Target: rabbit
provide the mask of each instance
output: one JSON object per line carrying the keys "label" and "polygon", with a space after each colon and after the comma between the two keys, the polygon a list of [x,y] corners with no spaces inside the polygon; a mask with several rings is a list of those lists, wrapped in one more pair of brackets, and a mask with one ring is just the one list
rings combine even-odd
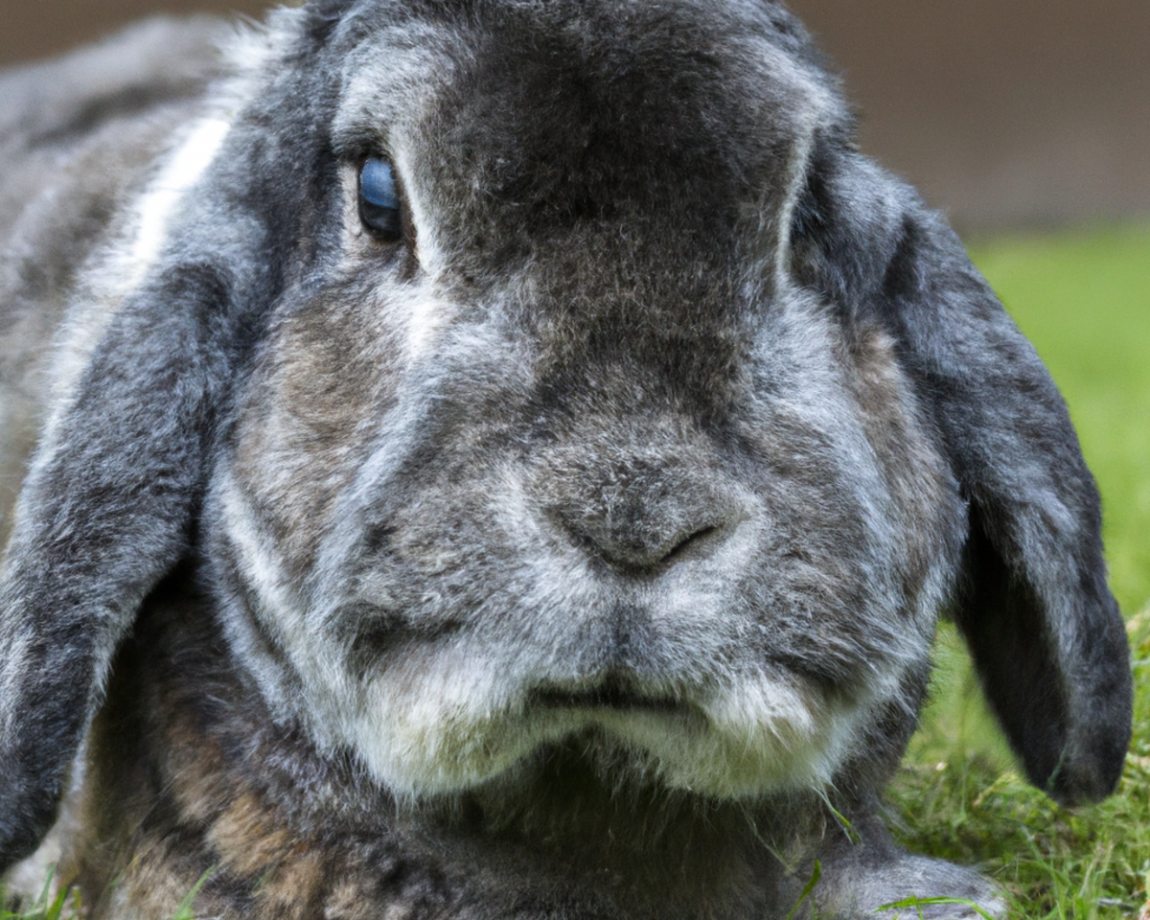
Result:
{"label": "rabbit", "polygon": [[987,697],[1031,781],[1066,806],[1106,797],[1118,781],[1131,731],[1131,672],[1123,622],[1105,581],[1098,495],[1059,392],[942,217],[855,148],[855,122],[836,77],[793,14],[771,0],[314,0],[235,31],[212,20],[149,22],[84,53],[2,77],[3,529],[8,541],[0,586],[0,869],[15,879],[54,860],[93,918],[168,919],[188,897],[198,917],[618,920],[897,916],[896,901],[933,898],[921,917],[1002,916],[1001,892],[977,871],[902,851],[882,824],[882,796],[919,717],[939,618],[951,617],[968,644]]}

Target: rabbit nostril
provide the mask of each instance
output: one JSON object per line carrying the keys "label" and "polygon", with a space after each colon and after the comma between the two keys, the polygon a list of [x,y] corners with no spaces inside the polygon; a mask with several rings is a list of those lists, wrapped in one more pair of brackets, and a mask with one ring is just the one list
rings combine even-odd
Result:
{"label": "rabbit nostril", "polygon": [[626,536],[613,533],[597,533],[584,535],[580,541],[590,552],[615,569],[635,573],[652,573],[693,554],[704,546],[722,528],[711,525],[697,529],[683,537],[668,541],[655,538],[637,538],[633,533]]}
{"label": "rabbit nostril", "polygon": [[683,555],[690,549],[699,545],[708,537],[716,533],[720,529],[716,526],[707,526],[692,533],[675,544],[663,558],[662,562],[669,562]]}

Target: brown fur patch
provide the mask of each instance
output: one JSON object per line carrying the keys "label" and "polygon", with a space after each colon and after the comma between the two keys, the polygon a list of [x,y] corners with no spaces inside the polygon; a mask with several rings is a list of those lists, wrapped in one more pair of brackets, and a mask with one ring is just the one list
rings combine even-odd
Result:
{"label": "brown fur patch", "polygon": [[851,344],[848,366],[853,368],[852,380],[864,430],[880,464],[886,485],[897,507],[894,518],[906,524],[902,539],[909,562],[904,587],[909,603],[918,596],[930,568],[946,555],[946,548],[940,544],[943,535],[956,532],[961,512],[957,487],[945,463],[926,436],[921,423],[923,409],[918,404],[908,380],[900,366],[890,336],[875,326],[859,330]]}

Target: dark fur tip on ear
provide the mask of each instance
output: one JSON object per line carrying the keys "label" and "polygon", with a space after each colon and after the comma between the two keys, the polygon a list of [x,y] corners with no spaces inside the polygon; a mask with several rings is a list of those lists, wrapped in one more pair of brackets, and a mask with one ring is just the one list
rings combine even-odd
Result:
{"label": "dark fur tip on ear", "polygon": [[[1127,641],[1116,603],[1106,587],[1102,571],[1093,573],[1076,600],[1078,628],[1061,642],[1050,626],[1047,613],[1033,587],[1010,573],[1001,555],[993,547],[976,519],[966,551],[965,576],[955,620],[971,648],[987,698],[1033,783],[1065,807],[1101,800],[1113,792],[1120,778],[1131,733],[1133,691]],[[1073,644],[1075,666],[1066,668],[1068,656],[1057,649],[1069,639]]]}
{"label": "dark fur tip on ear", "polygon": [[34,744],[24,744],[19,751],[11,751],[9,744],[0,746],[5,775],[0,781],[0,875],[17,862],[33,854],[56,820],[61,794],[71,757],[54,756],[53,751],[62,750],[68,755],[76,748],[75,740],[83,726],[78,724],[32,726],[37,740],[42,736],[53,736],[54,744],[45,739],[45,750]]}
{"label": "dark fur tip on ear", "polygon": [[40,790],[33,799],[21,798],[18,811],[14,803],[10,804],[4,790],[0,788],[0,876],[16,863],[33,854],[54,822],[57,808],[56,797],[51,791]]}
{"label": "dark fur tip on ear", "polygon": [[1094,628],[1083,638],[1088,647],[1082,655],[1091,660],[1074,679],[1079,685],[1075,689],[1080,702],[1061,758],[1043,787],[1056,801],[1068,806],[1099,801],[1113,793],[1121,778],[1132,733],[1133,701],[1133,682],[1128,643],[1116,603],[1104,586],[1097,595]]}
{"label": "dark fur tip on ear", "polygon": [[[0,872],[32,853],[55,821],[59,799],[86,724],[93,658],[91,637],[74,623],[31,623],[25,611],[27,597],[50,577],[50,566],[21,566],[21,559],[10,560],[0,592]],[[58,705],[62,698],[72,705]]]}

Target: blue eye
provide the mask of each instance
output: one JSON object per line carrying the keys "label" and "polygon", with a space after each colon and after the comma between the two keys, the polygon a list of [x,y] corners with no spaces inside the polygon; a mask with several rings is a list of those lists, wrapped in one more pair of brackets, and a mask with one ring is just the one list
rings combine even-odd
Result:
{"label": "blue eye", "polygon": [[376,238],[386,242],[397,242],[402,236],[401,207],[396,179],[391,164],[382,159],[372,158],[366,161],[361,169],[359,181],[359,209],[362,222]]}

